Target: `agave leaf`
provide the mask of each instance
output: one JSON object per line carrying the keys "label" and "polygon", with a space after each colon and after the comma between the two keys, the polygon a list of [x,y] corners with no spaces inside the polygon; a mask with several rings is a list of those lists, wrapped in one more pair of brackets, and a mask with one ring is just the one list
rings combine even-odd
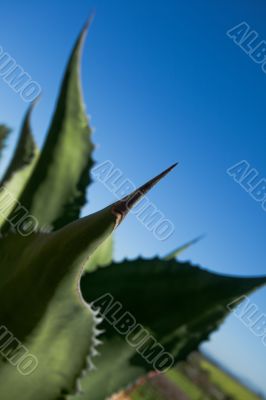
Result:
{"label": "agave leaf", "polygon": [[94,147],[91,141],[91,131],[85,111],[82,97],[80,81],[80,62],[82,47],[89,24],[87,24],[80,35],[75,45],[66,69],[57,104],[48,133],[42,152],[34,170],[19,200],[38,220],[41,226],[46,225],[58,228],[78,218],[81,207],[86,203],[86,188],[90,182],[89,171],[93,163],[91,156]]}
{"label": "agave leaf", "polygon": [[[34,104],[32,104],[27,112],[22,125],[17,145],[10,163],[5,172],[1,181],[0,186],[5,188],[5,192],[8,192],[14,199],[18,199],[36,163],[39,153],[33,137],[30,125],[30,119]],[[2,209],[0,215],[0,227],[6,219],[10,211],[9,209]],[[4,200],[5,194],[2,190],[0,193],[0,206]]]}
{"label": "agave leaf", "polygon": [[[140,259],[133,261],[127,261],[109,266],[84,275],[81,281],[81,289],[84,300],[90,304],[103,295],[110,293],[115,301],[119,301],[122,305],[122,309],[112,316],[115,322],[126,312],[130,312],[139,324],[143,325],[164,348],[168,352],[174,356],[175,362],[185,359],[189,353],[196,349],[213,331],[217,329],[228,313],[227,305],[237,298],[252,291],[266,283],[266,277],[250,278],[244,278],[220,275],[195,267],[188,263],[182,263],[175,260],[166,261],[157,259],[151,260]],[[152,363],[147,363],[126,341],[124,336],[119,334],[104,318],[101,328],[106,332],[100,337],[104,344],[99,347],[100,356],[95,359],[96,370],[91,373],[88,379],[84,378],[83,387],[86,394],[83,400],[102,400],[126,387],[148,372],[153,371],[154,367]],[[75,399],[82,399],[78,395]],[[105,382],[104,386],[99,382]]]}
{"label": "agave leaf", "polygon": [[11,130],[6,126],[1,124],[0,127],[0,157],[2,154],[2,152],[5,146],[6,139],[9,134]]}
{"label": "agave leaf", "polygon": [[[87,356],[92,357],[95,351],[97,331],[97,317],[95,312],[90,309],[81,297],[79,285],[80,278],[84,264],[89,256],[95,251],[119,224],[130,209],[140,198],[170,170],[169,169],[153,179],[132,194],[96,213],[71,223],[55,232],[46,234],[42,233],[33,233],[28,236],[22,236],[10,233],[0,240],[1,265],[0,300],[0,324],[6,326],[19,341],[23,343],[38,360],[38,368],[27,377],[19,374],[15,367],[6,362],[4,358],[0,359],[0,397],[6,400],[13,400],[18,397],[22,400],[56,400],[61,399],[63,395],[73,392],[78,378],[88,363]],[[2,344],[0,334],[0,349]],[[14,349],[11,355],[15,356]]]}
{"label": "agave leaf", "polygon": [[182,253],[192,246],[197,243],[201,240],[203,239],[204,235],[202,235],[198,237],[178,247],[173,251],[171,253],[164,257],[165,260],[169,260],[174,259],[180,255]]}

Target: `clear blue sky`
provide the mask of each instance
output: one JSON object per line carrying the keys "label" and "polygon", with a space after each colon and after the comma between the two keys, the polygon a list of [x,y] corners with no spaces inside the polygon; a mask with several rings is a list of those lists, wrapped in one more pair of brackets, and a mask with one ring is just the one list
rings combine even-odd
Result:
{"label": "clear blue sky", "polygon": [[[158,254],[164,255],[180,244],[202,233],[207,233],[207,237],[183,256],[212,270],[231,274],[254,275],[265,274],[265,260],[266,214],[257,203],[226,174],[226,169],[240,160],[245,159],[258,170],[262,178],[266,176],[265,152],[266,144],[265,126],[266,76],[257,65],[226,36],[225,31],[244,20],[266,40],[266,5],[264,0],[182,1],[174,0],[96,1],[48,0],[44,2],[11,0],[1,5],[0,44],[43,88],[42,99],[34,113],[33,124],[38,144],[42,143],[49,121],[66,61],[77,34],[91,10],[95,9],[97,15],[86,43],[82,70],[83,86],[88,113],[92,116],[92,124],[96,129],[94,140],[98,145],[94,157],[99,162],[108,159],[137,185],[177,160],[181,165],[151,193],[150,198],[175,224],[175,234],[165,242],[158,242],[132,215],[117,233],[116,256],[119,260],[127,255],[133,258],[140,254],[149,257]],[[204,347],[237,373],[245,376],[266,393],[265,370],[266,348],[235,317],[230,317],[219,333],[213,335],[211,344]],[[10,123],[16,134],[27,105],[0,79],[1,107],[1,121]],[[93,199],[83,212],[87,213],[103,206],[115,198],[99,183],[93,185],[88,197]],[[266,289],[262,289],[251,299],[259,305],[260,313],[266,313]],[[9,142],[13,146],[16,135]]]}

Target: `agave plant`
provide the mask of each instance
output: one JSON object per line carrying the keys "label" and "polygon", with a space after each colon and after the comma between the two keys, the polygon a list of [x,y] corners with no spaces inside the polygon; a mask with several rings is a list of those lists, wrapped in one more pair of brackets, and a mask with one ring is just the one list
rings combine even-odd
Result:
{"label": "agave plant", "polygon": [[[103,400],[122,390],[151,372],[154,367],[149,361],[155,350],[152,340],[144,341],[145,358],[139,354],[139,346],[130,346],[111,324],[107,322],[93,302],[108,293],[123,305],[157,342],[178,362],[199,346],[219,325],[228,313],[227,304],[242,295],[251,292],[266,282],[266,277],[245,278],[222,276],[177,260],[178,250],[163,258],[145,259],[140,257],[134,261],[112,262],[112,232],[121,222],[131,207],[155,184],[172,169],[170,168],[144,185],[140,189],[100,211],[79,219],[81,209],[86,202],[86,189],[91,183],[90,172],[93,165],[91,131],[82,100],[79,69],[82,46],[88,26],[86,26],[77,40],[68,63],[54,114],[43,148],[39,152],[33,139],[30,126],[32,105],[23,122],[18,143],[10,164],[2,178],[0,196],[1,232],[0,246],[1,262],[0,301],[0,326],[8,329],[12,339],[7,345],[6,336],[7,332],[0,329],[0,398],[6,400],[58,400],[66,399]],[[25,347],[38,361],[38,367],[30,374],[20,374],[14,365],[25,358]],[[9,129],[2,125],[0,132],[1,149]],[[10,192],[16,201],[10,204]]]}

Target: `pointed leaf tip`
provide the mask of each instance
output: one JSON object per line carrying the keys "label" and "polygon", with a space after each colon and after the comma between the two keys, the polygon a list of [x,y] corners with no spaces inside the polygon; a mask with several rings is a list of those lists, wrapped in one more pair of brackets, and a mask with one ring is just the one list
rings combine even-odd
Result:
{"label": "pointed leaf tip", "polygon": [[122,221],[127,214],[133,207],[138,201],[140,201],[143,196],[150,190],[163,178],[171,171],[176,167],[178,163],[175,163],[158,175],[150,180],[146,183],[137,189],[132,193],[126,196],[117,202],[112,206],[112,212],[117,218],[116,226],[118,226]]}
{"label": "pointed leaf tip", "polygon": [[197,244],[198,242],[202,240],[206,237],[206,233],[200,235],[194,239],[193,239],[187,244],[192,245]]}
{"label": "pointed leaf tip", "polygon": [[182,253],[193,245],[196,244],[204,238],[206,237],[206,234],[203,234],[182,245],[177,247],[176,249],[164,257],[164,260],[170,260],[174,259]]}
{"label": "pointed leaf tip", "polygon": [[94,13],[91,13],[89,17],[85,23],[78,36],[73,49],[70,59],[69,64],[70,64],[72,59],[74,58],[76,53],[78,54],[78,58],[80,61],[83,45],[84,43],[89,29],[91,25],[94,18]]}
{"label": "pointed leaf tip", "polygon": [[30,125],[30,120],[35,107],[39,101],[41,96],[42,95],[39,95],[30,103],[25,115],[23,123],[26,124]]}
{"label": "pointed leaf tip", "polygon": [[84,25],[82,30],[80,34],[80,36],[78,40],[82,41],[84,40],[86,35],[87,35],[89,28],[90,28],[95,16],[95,12],[93,11],[88,18]]}
{"label": "pointed leaf tip", "polygon": [[29,110],[32,110],[40,100],[41,98],[41,94],[40,94],[35,98],[34,99],[31,103],[29,108],[31,109]]}
{"label": "pointed leaf tip", "polygon": [[95,10],[93,10],[90,14],[84,26],[84,31],[88,30],[92,23],[94,19],[96,14]]}

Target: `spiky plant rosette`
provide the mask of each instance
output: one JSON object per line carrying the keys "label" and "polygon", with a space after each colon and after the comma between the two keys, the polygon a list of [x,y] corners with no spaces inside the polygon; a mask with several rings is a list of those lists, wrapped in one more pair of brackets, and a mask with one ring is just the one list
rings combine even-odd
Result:
{"label": "spiky plant rosette", "polygon": [[[104,309],[92,307],[92,303],[108,294],[123,305],[123,310],[131,313],[139,324],[174,358],[175,363],[182,360],[213,332],[224,319],[228,312],[227,304],[265,284],[266,277],[248,278],[224,276],[178,261],[176,257],[183,247],[163,259],[139,259],[117,263],[112,261],[112,232],[122,221],[131,208],[154,185],[172,169],[171,167],[131,194],[98,212],[79,219],[81,209],[86,204],[86,189],[91,183],[90,172],[93,165],[92,153],[94,149],[91,138],[92,133],[83,105],[80,80],[80,58],[82,46],[88,25],[86,25],[75,45],[68,63],[56,106],[43,148],[39,151],[33,139],[30,124],[32,105],[26,115],[15,152],[1,182],[0,201],[0,219],[2,235],[0,241],[1,264],[0,299],[0,398],[6,400],[53,400],[66,399],[103,400],[118,392],[154,370],[154,366],[149,360],[155,352],[151,340],[145,344],[141,355],[136,347],[130,345],[104,317],[111,306],[105,302]],[[19,357],[27,357],[26,348],[38,363],[36,368],[31,374],[26,373],[31,364],[23,366],[24,375],[15,366]],[[9,130],[3,124],[0,128],[0,147],[2,148]],[[3,326],[8,330],[12,339],[8,344]],[[34,229],[29,235],[29,230],[33,225]]]}

